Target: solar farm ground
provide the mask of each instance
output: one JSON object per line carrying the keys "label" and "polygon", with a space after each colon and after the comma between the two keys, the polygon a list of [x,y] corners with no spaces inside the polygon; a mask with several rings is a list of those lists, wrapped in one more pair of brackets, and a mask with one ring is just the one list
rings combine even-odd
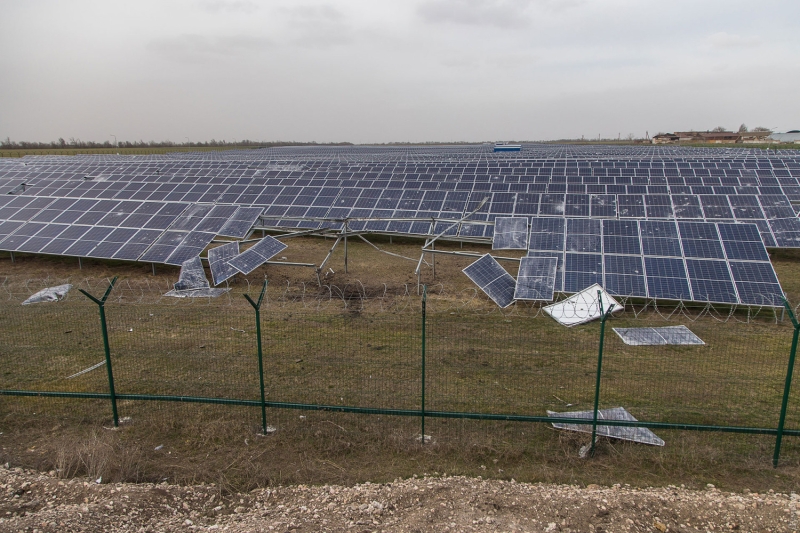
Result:
{"label": "solar farm ground", "polygon": [[[117,431],[103,429],[110,424],[109,402],[3,398],[0,404],[0,461],[72,475],[85,474],[115,481],[212,482],[232,491],[273,484],[383,481],[428,472],[559,483],[705,486],[708,482],[728,490],[794,490],[800,481],[800,438],[785,438],[780,469],[771,468],[773,436],[656,430],[667,443],[664,449],[603,440],[594,459],[579,459],[578,450],[589,438],[557,431],[544,424],[437,419],[427,419],[425,432],[434,442],[420,446],[418,418],[269,409],[268,422],[279,430],[267,437],[258,437],[259,415],[256,408],[152,402],[120,401],[120,416],[132,418]],[[58,304],[38,304],[20,314],[18,296],[55,282],[89,283],[97,292],[105,279],[118,275],[121,283],[139,289],[149,283],[137,304],[109,306],[112,351],[119,390],[255,398],[252,312],[240,294],[249,286],[241,275],[235,279],[231,297],[197,303],[155,301],[177,280],[178,268],[160,266],[153,277],[149,265],[85,260],[80,271],[76,259],[18,255],[13,265],[7,257],[0,258],[0,279],[4,279],[3,328],[4,389],[13,384],[49,388],[62,384],[67,368],[86,367],[102,358],[96,309],[78,293]],[[270,401],[311,401],[416,409],[416,375],[419,308],[413,262],[385,255],[354,239],[349,242],[349,273],[343,273],[343,248],[336,250],[322,291],[311,269],[262,265],[248,277],[253,295],[266,275],[270,282],[268,309],[264,313],[265,351]],[[590,408],[597,347],[598,323],[568,329],[536,314],[536,307],[518,302],[511,313],[499,313],[461,272],[473,259],[439,256],[434,281],[430,267],[423,270],[423,282],[429,285],[429,409],[509,412],[529,404],[539,411]],[[604,392],[608,402],[630,407],[640,419],[676,419],[692,423],[734,421],[739,425],[774,426],[792,329],[769,311],[749,321],[743,313],[725,321],[725,310],[713,316],[673,315],[669,324],[686,324],[707,343],[707,349],[670,348],[667,361],[642,361],[641,353],[623,348],[610,329],[665,324],[658,314],[637,308],[610,321]],[[800,303],[800,268],[796,251],[774,252],[772,262],[790,301]],[[281,254],[290,261],[319,263],[333,241],[302,237]],[[373,241],[388,251],[417,260],[421,241],[381,238]],[[99,368],[73,387],[104,391],[104,372]],[[790,427],[800,427],[800,398],[796,381],[790,411]],[[438,248],[460,249],[460,245],[441,243]],[[377,380],[367,381],[365,373],[374,370]],[[464,248],[486,253],[489,246]]]}

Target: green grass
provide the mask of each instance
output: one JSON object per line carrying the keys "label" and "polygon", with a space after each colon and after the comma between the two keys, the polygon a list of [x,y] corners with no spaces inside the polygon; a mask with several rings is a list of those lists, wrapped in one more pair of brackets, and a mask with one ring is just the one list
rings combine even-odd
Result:
{"label": "green grass", "polygon": [[[589,438],[555,431],[543,424],[428,419],[426,430],[437,442],[424,448],[416,442],[420,424],[417,418],[342,414],[322,411],[269,410],[269,423],[280,429],[272,438],[256,438],[261,419],[257,408],[120,401],[120,416],[132,416],[134,423],[112,434],[98,428],[111,423],[109,402],[4,397],[0,406],[0,428],[5,438],[4,461],[53,469],[73,450],[97,440],[123,458],[105,465],[107,479],[159,480],[164,477],[181,482],[218,482],[235,491],[268,484],[380,481],[421,472],[459,473],[533,481],[702,485],[709,482],[733,488],[789,487],[798,482],[800,439],[787,437],[781,470],[770,468],[772,437],[657,430],[668,443],[664,449],[606,441],[599,456],[589,462],[577,459],[577,450]],[[630,312],[608,322],[600,407],[624,406],[641,420],[704,424],[776,427],[792,330],[768,313],[747,323],[743,314],[723,322],[712,316],[676,315],[668,322],[651,310],[633,318]],[[430,299],[427,326],[426,402],[428,410],[544,415],[547,410],[589,410],[592,404],[600,323],[564,328],[532,307],[505,313],[480,305],[435,297]],[[281,304],[277,287],[262,315],[267,399],[272,401],[403,409],[420,408],[421,319],[415,297],[380,312],[368,301],[364,310],[316,309],[309,303]],[[238,293],[229,300],[206,302],[144,300],[135,304],[108,303],[107,312],[117,392],[255,399],[259,398],[253,311]],[[64,378],[103,359],[97,306],[76,296],[56,304],[0,306],[1,388],[107,392],[104,368],[68,380]],[[700,347],[637,347],[624,345],[610,328],[686,324],[707,343]],[[800,389],[795,386],[787,427],[800,428]],[[170,455],[153,451],[162,443]],[[89,469],[72,461],[77,473]]]}

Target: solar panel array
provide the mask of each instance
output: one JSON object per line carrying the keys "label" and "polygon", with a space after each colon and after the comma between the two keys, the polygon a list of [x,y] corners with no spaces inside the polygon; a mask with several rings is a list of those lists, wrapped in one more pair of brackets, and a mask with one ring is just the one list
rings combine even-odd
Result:
{"label": "solar panel array", "polygon": [[540,218],[532,220],[528,257],[555,257],[558,262],[555,284],[555,291],[575,293],[597,282],[611,294],[618,296],[764,306],[781,306],[783,293],[756,225],[684,221],[614,220]]}
{"label": "solar panel array", "polygon": [[[565,234],[583,257],[562,255],[555,290],[563,290],[597,277],[596,244],[602,236],[604,249],[600,269],[623,291],[665,293],[691,298],[721,291],[699,281],[718,274],[694,271],[696,282],[688,287],[670,282],[666,291],[646,277],[643,291],[638,274],[624,274],[638,262],[616,257],[638,255],[605,250],[605,246],[625,246],[631,235],[598,235],[598,221],[625,223],[692,221],[698,223],[755,224],[761,241],[768,247],[800,248],[800,224],[791,201],[800,202],[800,154],[796,151],[768,152],[740,147],[705,149],[662,146],[592,146],[524,145],[519,153],[493,153],[491,144],[435,147],[308,147],[140,156],[38,156],[0,160],[0,250],[173,264],[177,265],[203,251],[216,236],[244,239],[261,216],[266,228],[339,228],[347,217],[350,230],[419,235],[436,234],[477,209],[467,222],[454,225],[446,234],[466,239],[489,239],[504,224],[491,225],[498,218],[526,219],[526,225],[550,218],[556,226],[574,218],[582,228]],[[646,259],[676,257],[643,254],[642,270],[673,264]],[[510,232],[498,246],[517,246],[519,231]],[[731,278],[738,301],[740,297],[737,279]],[[681,255],[687,270],[696,266]],[[538,231],[530,234],[541,240],[546,232]],[[669,240],[647,244],[675,245]]]}

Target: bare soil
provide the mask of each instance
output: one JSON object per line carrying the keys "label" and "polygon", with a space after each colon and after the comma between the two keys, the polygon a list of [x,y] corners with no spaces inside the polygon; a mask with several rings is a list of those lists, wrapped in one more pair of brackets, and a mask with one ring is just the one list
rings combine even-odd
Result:
{"label": "bare soil", "polygon": [[798,494],[721,492],[709,484],[703,492],[671,486],[655,489],[635,489],[617,484],[612,487],[536,484],[463,477],[416,477],[384,484],[367,483],[350,487],[332,485],[284,487],[223,496],[215,485],[179,486],[165,484],[102,484],[90,479],[59,480],[53,472],[45,474],[19,469],[0,468],[0,531],[58,532],[133,531],[221,531],[238,532],[385,531],[408,532],[439,531],[505,531],[534,532],[621,531],[640,532],[751,531],[790,532],[798,530]]}

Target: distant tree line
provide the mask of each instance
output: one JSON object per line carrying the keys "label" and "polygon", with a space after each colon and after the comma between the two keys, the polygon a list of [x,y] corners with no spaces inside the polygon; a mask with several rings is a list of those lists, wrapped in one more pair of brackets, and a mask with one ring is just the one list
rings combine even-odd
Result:
{"label": "distant tree line", "polygon": [[121,141],[114,143],[108,140],[102,142],[90,141],[84,141],[71,137],[68,141],[61,137],[57,141],[47,142],[13,141],[8,136],[0,142],[0,148],[7,149],[84,149],[107,148],[159,148],[182,147],[205,148],[238,146],[253,147],[305,146],[324,145],[353,145],[349,142],[331,143],[274,141],[270,142],[262,141],[254,141],[246,139],[238,141],[215,140],[196,142],[177,143],[172,141]]}

